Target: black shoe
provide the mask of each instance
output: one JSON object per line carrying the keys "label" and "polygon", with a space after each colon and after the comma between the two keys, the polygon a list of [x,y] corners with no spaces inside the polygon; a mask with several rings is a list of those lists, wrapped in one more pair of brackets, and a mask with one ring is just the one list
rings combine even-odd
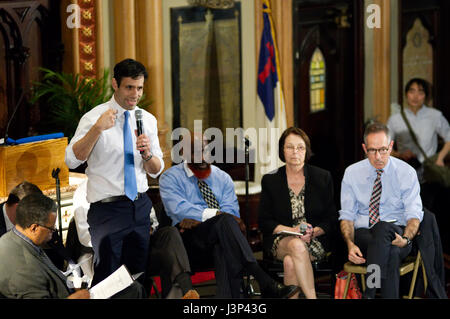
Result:
{"label": "black shoe", "polygon": [[300,288],[294,285],[291,285],[287,286],[278,282],[274,280],[266,287],[261,292],[263,298],[277,298],[286,299],[292,296],[300,290]]}

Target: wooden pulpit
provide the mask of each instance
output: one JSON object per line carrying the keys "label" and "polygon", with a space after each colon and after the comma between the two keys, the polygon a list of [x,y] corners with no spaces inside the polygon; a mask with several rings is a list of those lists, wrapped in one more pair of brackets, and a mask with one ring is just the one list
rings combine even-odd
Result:
{"label": "wooden pulpit", "polygon": [[60,186],[64,187],[69,185],[69,170],[64,160],[65,156],[65,149],[68,144],[68,138],[61,138],[16,145],[8,146],[0,146],[0,197],[7,197],[13,187],[25,180],[36,185],[42,190],[54,189],[56,187],[55,180],[52,176],[53,169],[60,168],[59,176],[60,182]]}

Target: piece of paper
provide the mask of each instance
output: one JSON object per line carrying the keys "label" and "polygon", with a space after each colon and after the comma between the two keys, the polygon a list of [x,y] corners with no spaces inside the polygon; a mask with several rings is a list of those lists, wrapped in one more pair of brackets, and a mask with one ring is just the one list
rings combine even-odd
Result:
{"label": "piece of paper", "polygon": [[132,275],[132,278],[133,280],[137,280],[140,276],[144,274],[144,272],[142,272]]}
{"label": "piece of paper", "polygon": [[133,283],[133,279],[125,265],[123,265],[109,276],[105,279],[93,287],[89,289],[90,295],[90,299],[107,299],[131,285]]}
{"label": "piece of paper", "polygon": [[277,232],[276,235],[286,234],[287,235],[302,236],[305,234],[303,233],[295,232],[283,230],[284,231]]}

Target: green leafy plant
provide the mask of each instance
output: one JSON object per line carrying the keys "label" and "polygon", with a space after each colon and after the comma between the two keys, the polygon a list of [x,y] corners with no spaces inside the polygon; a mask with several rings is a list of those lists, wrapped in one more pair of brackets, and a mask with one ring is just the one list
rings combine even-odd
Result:
{"label": "green leafy plant", "polygon": [[86,78],[79,74],[70,74],[62,72],[56,72],[43,68],[39,68],[43,73],[42,81],[33,83],[33,92],[30,101],[32,104],[39,102],[41,107],[42,121],[39,130],[43,133],[62,131],[70,140],[74,134],[80,119],[83,115],[94,107],[108,101],[111,97],[113,93],[109,80],[109,72],[106,68],[103,75],[100,79],[94,79]]}

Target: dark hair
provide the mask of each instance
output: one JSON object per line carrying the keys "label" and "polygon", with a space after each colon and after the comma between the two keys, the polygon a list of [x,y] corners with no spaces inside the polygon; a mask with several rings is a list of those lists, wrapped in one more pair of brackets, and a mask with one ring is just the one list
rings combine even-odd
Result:
{"label": "dark hair", "polygon": [[35,193],[28,195],[21,199],[17,207],[16,214],[16,224],[23,228],[27,228],[34,224],[44,224],[48,222],[48,217],[50,213],[56,213],[57,207],[56,203],[50,198],[42,194]]}
{"label": "dark hair", "polygon": [[425,99],[427,100],[429,96],[430,92],[430,86],[429,82],[421,78],[411,78],[407,83],[405,87],[405,95],[409,91],[412,85],[412,84],[416,83],[420,88],[422,88],[425,94]]}
{"label": "dark hair", "polygon": [[114,73],[113,77],[114,77],[117,83],[118,87],[120,87],[120,84],[123,77],[131,77],[132,79],[136,79],[141,76],[144,76],[144,79],[147,79],[148,75],[145,66],[141,63],[135,60],[131,59],[125,59],[115,65],[114,69]]}
{"label": "dark hair", "polygon": [[367,144],[367,136],[370,134],[381,132],[384,132],[386,135],[388,139],[388,141],[391,141],[391,138],[389,128],[385,125],[381,123],[377,122],[368,122],[370,123],[366,126],[364,134],[364,144],[368,145]]}
{"label": "dark hair", "polygon": [[42,193],[42,191],[36,185],[31,183],[27,181],[23,181],[23,182],[15,186],[10,192],[8,198],[6,202],[7,205],[12,205],[18,203],[24,197],[30,194],[37,193],[43,194]]}
{"label": "dark hair", "polygon": [[300,136],[304,141],[306,146],[305,163],[309,160],[312,155],[310,140],[308,136],[302,129],[295,127],[288,127],[282,134],[279,140],[279,157],[282,162],[285,162],[284,149],[285,139],[291,134],[297,135]]}

